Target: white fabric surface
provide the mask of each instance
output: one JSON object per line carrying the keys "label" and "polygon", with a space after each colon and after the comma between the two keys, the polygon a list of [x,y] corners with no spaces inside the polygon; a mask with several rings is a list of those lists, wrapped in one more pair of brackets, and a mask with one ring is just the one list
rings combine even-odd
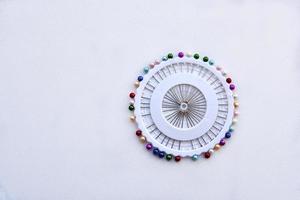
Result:
{"label": "white fabric surface", "polygon": [[8,197],[6,192],[0,185],[0,200],[9,200],[9,197]]}
{"label": "white fabric surface", "polygon": [[[210,1],[148,0],[110,1],[98,0],[0,0],[0,182],[13,200],[80,200],[121,199],[135,200],[150,199],[197,200],[201,199],[212,200],[218,199],[227,200],[280,199],[299,200],[300,194],[300,139],[299,135],[300,107],[299,95],[300,73],[300,52],[299,1],[253,0]],[[178,164],[160,161],[145,151],[134,135],[134,128],[128,120],[128,94],[137,75],[145,64],[171,51],[196,51],[214,58],[216,62],[224,65],[236,82],[240,98],[241,114],[236,132],[226,146],[209,160],[197,162],[185,161]]]}

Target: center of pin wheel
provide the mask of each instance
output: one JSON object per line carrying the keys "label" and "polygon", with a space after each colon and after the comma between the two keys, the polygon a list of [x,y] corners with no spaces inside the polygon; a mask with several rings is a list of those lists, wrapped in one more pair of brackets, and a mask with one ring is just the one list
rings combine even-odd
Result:
{"label": "center of pin wheel", "polygon": [[187,102],[183,102],[181,103],[179,108],[181,112],[187,112],[188,108],[188,103]]}

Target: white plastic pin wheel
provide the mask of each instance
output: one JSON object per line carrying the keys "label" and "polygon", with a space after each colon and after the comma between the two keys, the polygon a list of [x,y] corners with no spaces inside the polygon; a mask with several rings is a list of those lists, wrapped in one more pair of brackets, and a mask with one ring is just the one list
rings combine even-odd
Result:
{"label": "white plastic pin wheel", "polygon": [[198,160],[199,157],[209,158],[213,152],[220,149],[232,135],[233,131],[233,126],[236,122],[238,102],[237,101],[237,95],[233,93],[236,88],[231,79],[221,67],[215,65],[214,61],[210,59],[206,56],[202,57],[197,53],[193,54],[180,52],[175,56],[171,53],[161,59],[150,64],[143,69],[143,75],[138,76],[135,86],[137,87],[136,92],[132,92],[128,95],[132,99],[129,106],[129,110],[135,113],[129,118],[136,123],[138,128],[136,134],[142,143],[146,143],[145,146],[147,150],[152,152],[156,156],[160,158],[164,158],[169,161],[173,159],[178,162],[184,157],[189,157],[193,160]]}

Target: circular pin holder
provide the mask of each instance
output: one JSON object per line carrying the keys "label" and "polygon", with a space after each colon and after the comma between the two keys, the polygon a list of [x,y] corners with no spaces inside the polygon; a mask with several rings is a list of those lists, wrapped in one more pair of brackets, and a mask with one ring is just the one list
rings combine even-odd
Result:
{"label": "circular pin holder", "polygon": [[239,105],[237,101],[237,96],[234,92],[236,87],[233,83],[232,78],[220,67],[216,65],[214,61],[205,56],[201,57],[198,53],[193,54],[189,53],[180,52],[176,54],[169,53],[160,60],[157,60],[143,68],[143,74],[138,77],[135,83],[136,91],[130,92],[129,96],[131,100],[128,109],[134,113],[129,118],[138,125],[135,134],[144,145],[145,143],[145,148],[159,158],[169,161],[174,159],[177,163],[183,158],[190,158],[195,161],[202,157],[208,159],[216,151],[226,144],[226,140],[230,139],[234,129],[234,125],[237,121],[237,109]]}

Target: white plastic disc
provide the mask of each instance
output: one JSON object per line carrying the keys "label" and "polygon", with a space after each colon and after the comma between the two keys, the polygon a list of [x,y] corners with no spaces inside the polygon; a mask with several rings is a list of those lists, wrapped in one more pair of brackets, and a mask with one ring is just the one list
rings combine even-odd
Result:
{"label": "white plastic disc", "polygon": [[226,134],[232,125],[234,114],[234,100],[232,91],[235,86],[228,83],[228,79],[214,66],[202,60],[191,57],[176,57],[155,65],[150,71],[145,74],[136,91],[135,98],[134,109],[135,119],[139,128],[149,143],[164,153],[182,157],[200,155],[211,150],[224,139]]}

